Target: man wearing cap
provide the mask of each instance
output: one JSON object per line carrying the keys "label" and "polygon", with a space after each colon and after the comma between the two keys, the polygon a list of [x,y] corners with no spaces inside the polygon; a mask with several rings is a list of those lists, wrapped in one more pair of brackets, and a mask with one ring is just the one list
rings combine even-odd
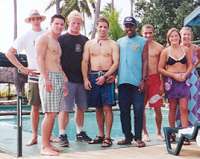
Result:
{"label": "man wearing cap", "polygon": [[[156,125],[157,127],[157,137],[159,140],[163,140],[163,138],[161,132],[162,117],[161,108],[163,106],[163,102],[162,95],[164,91],[162,78],[160,74],[158,72],[158,65],[160,54],[163,48],[163,46],[154,40],[154,36],[153,35],[154,31],[154,27],[150,24],[145,24],[142,28],[141,35],[142,33],[143,37],[147,38],[148,42],[149,53],[148,54],[148,77],[145,84],[145,103],[146,105],[148,101],[150,107],[153,108],[154,108]],[[143,138],[144,141],[150,141],[148,133],[146,126],[146,116],[144,111],[144,116],[143,129],[144,133]]]}
{"label": "man wearing cap", "polygon": [[[122,127],[122,130],[126,138],[118,142],[119,145],[127,145],[131,143],[134,138],[138,147],[143,147],[146,145],[142,140],[143,115],[144,109],[144,81],[146,80],[147,74],[148,47],[146,39],[136,34],[136,30],[137,24],[136,20],[132,16],[124,18],[124,23],[125,31],[127,35],[123,37],[118,40],[118,44],[120,48],[120,60],[118,72],[118,89],[119,95],[118,100],[119,98],[120,115]],[[134,119],[134,130],[135,134],[133,135],[131,131],[131,120],[130,109],[133,103]]]}
{"label": "man wearing cap", "polygon": [[[13,65],[15,65],[21,73],[28,75],[29,90],[28,92],[29,104],[32,105],[31,113],[32,125],[32,138],[27,144],[27,146],[30,146],[34,144],[37,144],[37,134],[39,118],[40,100],[38,86],[38,77],[39,79],[38,66],[36,60],[35,41],[40,35],[44,33],[44,32],[41,28],[41,22],[45,20],[46,17],[42,15],[36,10],[31,10],[29,15],[25,20],[26,23],[31,24],[32,28],[27,32],[15,40],[11,47],[6,54],[7,57]],[[23,51],[24,49],[27,55],[28,67],[24,67],[17,59],[15,55],[18,51],[19,52]]]}

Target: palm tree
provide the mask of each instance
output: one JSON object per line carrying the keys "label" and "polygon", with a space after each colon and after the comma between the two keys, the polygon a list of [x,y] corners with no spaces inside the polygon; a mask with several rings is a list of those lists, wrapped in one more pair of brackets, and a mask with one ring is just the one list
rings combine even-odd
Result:
{"label": "palm tree", "polygon": [[[72,10],[77,10],[83,14],[83,18],[85,18],[85,14],[89,17],[91,17],[92,14],[90,10],[89,4],[93,5],[93,4],[95,0],[88,0],[90,1],[86,0],[51,0],[50,4],[46,7],[45,11],[46,11],[50,8],[56,4],[56,7],[60,9],[57,9],[57,11],[60,11],[61,15],[62,15],[66,18]],[[63,2],[61,6],[60,8],[60,2]],[[83,25],[85,29],[85,22]]]}
{"label": "palm tree", "polygon": [[61,0],[56,0],[56,14],[60,14],[61,13],[60,4]]}
{"label": "palm tree", "polygon": [[112,3],[107,3],[107,4],[101,13],[102,15],[108,19],[109,23],[109,37],[114,40],[118,40],[119,38],[123,36],[123,30],[120,25],[119,22],[119,12],[117,12],[114,8],[113,10],[112,6],[113,8]]}
{"label": "palm tree", "polygon": [[133,16],[133,10],[134,0],[130,0],[130,4],[131,8],[130,11],[130,15]]}
{"label": "palm tree", "polygon": [[95,37],[96,31],[96,26],[98,18],[99,18],[100,12],[101,0],[97,0],[95,10],[95,18],[94,22],[93,27],[91,38],[93,39]]}
{"label": "palm tree", "polygon": [[14,8],[14,39],[18,38],[17,37],[17,0],[13,0]]}

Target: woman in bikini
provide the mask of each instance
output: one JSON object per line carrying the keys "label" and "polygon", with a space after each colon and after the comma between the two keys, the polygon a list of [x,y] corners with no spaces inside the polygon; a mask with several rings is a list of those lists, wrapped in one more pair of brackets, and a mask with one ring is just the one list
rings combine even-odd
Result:
{"label": "woman in bikini", "polygon": [[192,66],[190,50],[187,47],[180,45],[181,38],[180,34],[176,28],[171,28],[167,33],[167,39],[168,47],[167,47],[163,50],[161,54],[158,68],[160,73],[163,74],[164,78],[164,84],[166,97],[168,98],[169,106],[169,112],[168,116],[169,126],[173,128],[174,126],[175,128],[176,113],[177,105],[179,105],[181,123],[183,128],[188,127],[188,99],[190,95],[190,85],[188,81],[188,76],[189,76],[192,69]]}
{"label": "woman in bikini", "polygon": [[[190,97],[188,101],[188,105],[189,115],[188,113],[189,126],[193,126],[197,121],[200,121],[200,96],[199,92],[200,88],[200,83],[199,76],[197,72],[196,67],[199,64],[200,60],[200,50],[199,46],[192,44],[192,32],[191,28],[187,27],[183,27],[180,31],[181,37],[181,45],[186,47],[191,50],[192,69],[192,71],[188,79],[188,80],[190,84]],[[180,116],[180,111],[178,111],[176,118],[176,122],[178,127],[181,127]]]}

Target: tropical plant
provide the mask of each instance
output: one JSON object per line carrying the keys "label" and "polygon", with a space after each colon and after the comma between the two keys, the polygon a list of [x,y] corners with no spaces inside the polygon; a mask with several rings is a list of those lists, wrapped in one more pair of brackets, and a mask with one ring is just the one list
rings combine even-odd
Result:
{"label": "tropical plant", "polygon": [[116,40],[123,36],[123,34],[124,36],[123,31],[119,23],[119,14],[116,10],[112,8],[112,3],[107,3],[107,4],[101,13],[101,15],[102,15],[108,19],[110,27],[109,25],[109,35],[111,39]]}
{"label": "tropical plant", "polygon": [[[167,30],[171,28],[171,27],[175,27],[179,29],[183,26],[183,22],[185,17],[194,9],[199,2],[199,0],[148,0],[150,1],[142,0],[137,0],[135,4],[136,9],[135,13],[138,18],[141,19],[141,23],[140,27],[145,24],[148,23],[154,25],[155,29],[155,38],[160,42],[164,44]],[[196,37],[197,33],[195,33]]]}
{"label": "tropical plant", "polygon": [[[83,17],[85,17],[85,13],[88,17],[91,17],[92,15],[89,5],[89,3],[94,3],[94,0],[88,0],[90,1],[86,0],[51,0],[49,4],[46,8],[45,11],[46,11],[52,7],[52,6],[56,5],[56,8],[60,7],[60,9],[57,9],[61,14],[62,15],[66,18],[72,10],[76,10],[82,13],[83,15]],[[61,7],[60,5],[61,3]],[[67,23],[66,24],[67,26]],[[84,25],[85,27],[85,24]]]}

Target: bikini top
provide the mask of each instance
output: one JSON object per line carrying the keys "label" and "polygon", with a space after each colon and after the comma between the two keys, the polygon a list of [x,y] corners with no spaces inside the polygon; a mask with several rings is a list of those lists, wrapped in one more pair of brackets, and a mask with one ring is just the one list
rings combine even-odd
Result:
{"label": "bikini top", "polygon": [[169,48],[168,56],[167,65],[172,65],[179,62],[182,64],[186,64],[187,62],[187,60],[186,55],[183,49],[181,47],[181,49],[184,53],[179,59],[174,58],[171,54],[171,48]]}

